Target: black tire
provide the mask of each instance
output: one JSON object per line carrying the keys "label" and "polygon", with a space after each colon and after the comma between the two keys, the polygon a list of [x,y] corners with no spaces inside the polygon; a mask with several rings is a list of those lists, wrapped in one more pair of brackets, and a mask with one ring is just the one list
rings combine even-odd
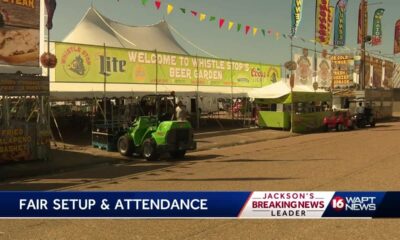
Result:
{"label": "black tire", "polygon": [[159,153],[157,151],[157,145],[154,139],[150,138],[148,139],[146,139],[143,143],[143,156],[146,160],[151,161],[155,161],[159,159],[160,157]]}
{"label": "black tire", "polygon": [[371,122],[370,125],[373,129],[376,125],[376,123],[375,122]]}
{"label": "black tire", "polygon": [[178,150],[176,151],[172,151],[170,152],[170,156],[174,159],[183,159],[185,157],[186,151],[187,150]]}
{"label": "black tire", "polygon": [[344,129],[344,126],[341,124],[337,124],[336,129],[338,132],[341,131],[345,130]]}
{"label": "black tire", "polygon": [[124,156],[132,156],[132,155],[134,151],[134,145],[132,139],[128,136],[126,135],[124,135],[119,138],[117,146],[118,150],[119,153]]}

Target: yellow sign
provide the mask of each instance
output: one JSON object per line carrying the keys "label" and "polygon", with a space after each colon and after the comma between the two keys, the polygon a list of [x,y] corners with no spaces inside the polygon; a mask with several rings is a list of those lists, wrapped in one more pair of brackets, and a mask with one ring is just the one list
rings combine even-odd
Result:
{"label": "yellow sign", "polygon": [[140,50],[112,48],[107,47],[60,43],[56,43],[56,53],[57,57],[60,61],[56,68],[56,82],[102,83],[106,81],[108,83],[135,84],[148,84],[183,85],[220,86],[251,87],[260,87],[268,85],[280,80],[281,76],[281,67],[277,65],[272,65],[216,59],[189,56],[166,53],[162,53]]}

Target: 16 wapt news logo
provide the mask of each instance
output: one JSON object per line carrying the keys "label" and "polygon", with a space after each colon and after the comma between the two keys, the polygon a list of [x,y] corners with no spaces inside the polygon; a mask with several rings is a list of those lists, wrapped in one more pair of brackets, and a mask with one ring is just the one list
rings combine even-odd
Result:
{"label": "16 wapt news logo", "polygon": [[356,197],[358,196],[346,197],[337,196],[331,200],[331,207],[337,212],[349,212],[347,211],[354,212],[372,212],[377,210],[377,198],[375,197],[367,197],[369,196]]}

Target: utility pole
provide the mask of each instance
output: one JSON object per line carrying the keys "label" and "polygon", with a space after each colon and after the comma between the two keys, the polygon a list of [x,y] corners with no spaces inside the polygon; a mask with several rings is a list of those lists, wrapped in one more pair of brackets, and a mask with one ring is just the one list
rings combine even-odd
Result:
{"label": "utility pole", "polygon": [[365,71],[366,73],[366,43],[370,41],[371,39],[369,35],[368,37],[368,6],[373,5],[380,5],[384,2],[378,2],[369,4],[367,0],[362,0],[362,34],[361,49],[361,53],[362,59],[360,67],[360,89],[358,90],[365,90],[366,80]]}
{"label": "utility pole", "polygon": [[367,37],[368,13],[368,4],[367,0],[362,0],[362,33],[361,50],[362,58],[360,76],[361,74],[360,81],[360,89],[358,90],[363,90],[365,89],[366,79],[365,73],[366,67],[366,43]]}

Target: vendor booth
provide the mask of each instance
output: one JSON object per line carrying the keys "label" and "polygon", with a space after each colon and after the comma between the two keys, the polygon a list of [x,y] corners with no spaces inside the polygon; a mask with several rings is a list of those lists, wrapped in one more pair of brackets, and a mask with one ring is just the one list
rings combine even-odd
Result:
{"label": "vendor booth", "polygon": [[2,27],[1,31],[2,41],[0,57],[0,164],[9,163],[23,163],[36,160],[47,160],[50,156],[50,145],[51,135],[48,122],[49,116],[48,112],[49,80],[47,76],[42,75],[42,66],[48,62],[46,59],[48,55],[44,54],[44,42],[43,1],[30,1],[29,7],[25,7],[27,0],[22,5],[22,1],[1,1],[0,5],[1,13]]}
{"label": "vendor booth", "polygon": [[[254,100],[257,105],[258,111],[258,125],[261,127],[276,128],[288,130],[292,129],[292,131],[301,133],[314,131],[320,129],[323,124],[323,120],[325,116],[329,115],[330,105],[332,97],[330,92],[319,90],[315,91],[306,86],[297,86],[291,89],[288,83],[284,80],[260,89],[255,90],[249,93],[249,96]],[[293,114],[293,120],[291,117]]]}

